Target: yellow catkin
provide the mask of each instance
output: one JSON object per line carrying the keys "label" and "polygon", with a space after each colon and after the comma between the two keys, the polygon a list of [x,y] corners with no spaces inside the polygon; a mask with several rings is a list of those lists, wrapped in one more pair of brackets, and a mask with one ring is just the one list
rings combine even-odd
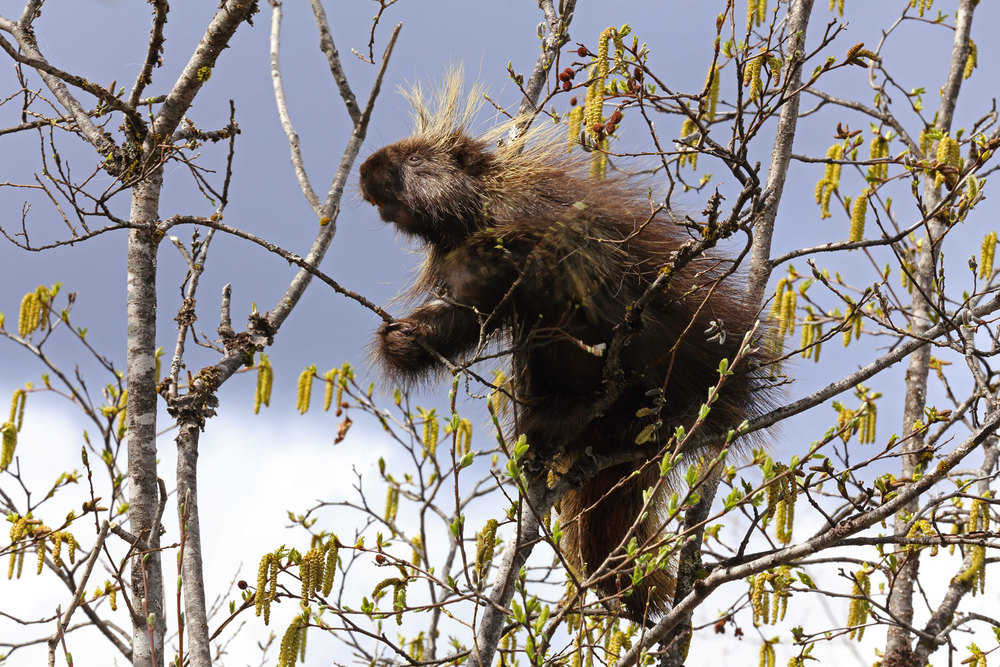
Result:
{"label": "yellow catkin", "polygon": [[913,286],[911,278],[916,269],[915,260],[915,253],[912,247],[909,251],[905,251],[901,259],[900,268],[900,281],[902,287],[912,294]]}
{"label": "yellow catkin", "polygon": [[[939,141],[936,154],[936,158],[939,168],[937,172],[935,177],[934,186],[938,187],[943,184],[953,187],[957,183],[959,173],[963,167],[963,161],[961,157],[961,149],[959,144],[954,138],[944,137]],[[946,172],[939,167],[946,167]]]}
{"label": "yellow catkin", "polygon": [[45,557],[47,554],[47,541],[46,536],[42,535],[36,542],[37,564],[36,574],[40,575],[43,570]]}
{"label": "yellow catkin", "polygon": [[270,561],[272,554],[267,552],[262,558],[259,564],[257,583],[257,592],[255,596],[255,608],[256,616],[261,616],[265,602],[263,594],[266,587],[267,577],[269,571]]}
{"label": "yellow catkin", "polygon": [[51,555],[53,563],[56,567],[63,567],[62,552],[62,547],[66,534],[60,531],[61,532],[56,532],[51,535],[52,542]]}
{"label": "yellow catkin", "polygon": [[816,203],[820,204],[826,190],[826,182],[825,177],[817,182],[814,191],[814,195]]}
{"label": "yellow catkin", "polygon": [[496,536],[496,531],[498,523],[495,519],[490,519],[487,523],[482,531],[477,535],[475,571],[481,580],[485,578],[494,555]]}
{"label": "yellow catkin", "polygon": [[862,422],[861,434],[859,440],[859,444],[873,444],[876,438],[877,409],[874,402],[868,402],[866,406],[866,411],[863,417]]}
{"label": "yellow catkin", "polygon": [[118,412],[117,429],[117,436],[119,440],[123,439],[125,435],[127,426],[127,405],[128,391],[124,389],[119,396],[116,408]]}
{"label": "yellow catkin", "polygon": [[[955,535],[959,535],[961,532],[961,528],[958,523],[953,523],[952,528],[950,534],[954,536]],[[949,555],[953,555],[955,550],[955,545],[953,542],[948,549]]]}
{"label": "yellow catkin", "polygon": [[774,667],[776,660],[776,656],[772,641],[765,640],[761,647],[759,658],[759,667]]}
{"label": "yellow catkin", "polygon": [[612,634],[607,649],[609,657],[617,660],[620,656],[621,650],[627,643],[627,637],[625,633],[619,630]]}
{"label": "yellow catkin", "polygon": [[411,564],[418,567],[422,561],[423,544],[420,536],[415,536],[411,541],[412,550],[411,559]]}
{"label": "yellow catkin", "polygon": [[924,16],[926,10],[931,8],[933,0],[910,0],[910,7],[916,8],[920,17]]}
{"label": "yellow catkin", "polygon": [[409,642],[408,655],[416,661],[418,662],[422,662],[424,658],[424,637],[422,632]]}
{"label": "yellow catkin", "polygon": [[262,557],[258,570],[257,589],[255,595],[255,612],[257,616],[263,616],[265,625],[269,625],[271,603],[275,598],[277,587],[277,573],[280,565],[277,555],[273,553],[267,553]]}
{"label": "yellow catkin", "polygon": [[606,175],[608,160],[609,141],[607,135],[603,135],[596,141],[596,150],[592,151],[590,167],[590,178],[597,180],[604,180]]}
{"label": "yellow catkin", "polygon": [[790,587],[793,582],[790,566],[784,565],[778,568],[776,576],[772,580],[772,584],[775,588],[773,605],[772,606],[772,616],[775,623],[779,622],[784,620],[787,612],[788,601],[791,596],[791,592]]}
{"label": "yellow catkin", "polygon": [[969,53],[963,71],[963,76],[966,80],[972,75],[973,71],[978,65],[978,51],[976,43],[970,39],[969,42]]}
{"label": "yellow catkin", "polygon": [[60,288],[58,282],[51,290],[43,285],[39,285],[36,289],[35,294],[39,304],[38,325],[40,329],[44,331],[47,327],[48,318],[46,316],[50,304],[53,298]]}
{"label": "yellow catkin", "polygon": [[768,54],[765,57],[765,61],[769,74],[774,85],[780,85],[783,66],[782,60],[778,57]]}
{"label": "yellow catkin", "polygon": [[[917,535],[934,538],[937,538],[937,533],[928,520],[923,519],[916,522],[908,535],[910,537]],[[930,549],[930,554],[932,557],[937,555],[939,551],[939,548],[937,544],[933,544]]]}
{"label": "yellow catkin", "polygon": [[12,543],[16,543],[18,541],[26,534],[30,534],[29,531],[30,527],[28,518],[15,514],[14,514],[8,519],[13,524],[10,530],[10,539]]}
{"label": "yellow catkin", "polygon": [[961,156],[961,147],[957,140],[951,139],[945,143],[947,143],[947,149],[946,162],[951,166],[961,169],[964,165],[964,161]]}
{"label": "yellow catkin", "polygon": [[349,381],[354,378],[353,370],[349,364],[345,363],[342,368],[338,371],[337,383],[335,397],[335,416],[342,416],[344,404],[343,399],[343,395]]}
{"label": "yellow catkin", "polygon": [[708,92],[707,101],[705,109],[705,116],[706,120],[710,121],[714,120],[716,115],[720,89],[721,73],[717,66],[712,65],[708,73],[706,79],[706,84],[708,87]]}
{"label": "yellow catkin", "polygon": [[807,314],[802,324],[802,332],[801,345],[802,349],[801,356],[804,358],[812,358],[815,362],[819,361],[821,347],[822,329],[811,307],[807,306]]}
{"label": "yellow catkin", "polygon": [[787,508],[787,503],[783,500],[779,500],[776,504],[775,508],[774,521],[776,530],[776,534],[779,542],[787,544],[787,542],[782,538],[783,532],[783,527],[785,523]]}
{"label": "yellow catkin", "polygon": [[620,73],[625,71],[625,62],[624,58],[625,54],[623,36],[617,29],[609,28],[610,34],[615,46],[614,62],[616,71]]}
{"label": "yellow catkin", "polygon": [[[468,453],[471,449],[472,425],[470,420],[466,419],[460,419],[454,431],[456,450],[458,454],[463,456]],[[447,430],[451,431],[450,424]]]}
{"label": "yellow catkin", "polygon": [[78,546],[74,536],[68,532],[64,532],[64,539],[67,545],[67,556],[69,559],[71,564],[75,564],[75,559],[77,547]]}
{"label": "yellow catkin", "polygon": [[835,189],[831,187],[827,187],[824,191],[820,202],[821,208],[821,219],[832,217],[832,213],[830,211],[830,203]]}
{"label": "yellow catkin", "polygon": [[339,370],[337,369],[333,369],[324,374],[324,394],[323,411],[328,412],[332,404],[337,377]]}
{"label": "yellow catkin", "polygon": [[406,589],[405,582],[401,582],[394,586],[393,595],[393,608],[396,613],[396,623],[398,627],[402,624],[402,613],[406,606]]}
{"label": "yellow catkin", "polygon": [[776,521],[776,527],[778,540],[784,544],[791,543],[793,532],[795,505],[797,495],[797,487],[793,479],[786,477],[785,492],[785,496],[781,502],[784,506],[783,521]]}
{"label": "yellow catkin", "polygon": [[784,336],[792,336],[795,332],[795,314],[797,297],[794,289],[788,289],[784,294],[782,298],[781,311],[779,325],[779,335]]}
{"label": "yellow catkin", "polygon": [[13,392],[12,398],[10,415],[8,421],[15,424],[16,431],[20,431],[23,421],[24,410],[26,402],[26,390],[19,388]]}
{"label": "yellow catkin", "polygon": [[983,279],[987,279],[991,277],[994,269],[994,257],[997,244],[997,233],[993,231],[986,235],[982,243],[980,260],[979,265],[978,278]]}
{"label": "yellow catkin", "polygon": [[311,393],[314,376],[316,375],[316,369],[315,365],[311,365],[300,374],[297,385],[297,397],[296,408],[301,414],[305,414],[310,407]]}
{"label": "yellow catkin", "polygon": [[[687,148],[681,151],[679,158],[679,166],[683,167],[686,163],[691,165],[692,169],[696,169],[697,165],[698,152],[692,148]],[[680,138],[684,138],[697,133],[697,124],[689,118],[683,121],[680,131]]]}
{"label": "yellow catkin", "polygon": [[769,621],[770,602],[766,587],[767,577],[767,573],[759,573],[753,581],[751,592],[751,602],[754,614],[754,625],[767,625]]}
{"label": "yellow catkin", "polygon": [[748,0],[747,9],[747,29],[748,31],[755,26],[760,26],[766,21],[767,5],[767,0]]}
{"label": "yellow catkin", "polygon": [[862,241],[864,237],[864,232],[865,222],[868,204],[868,191],[864,190],[854,201],[851,209],[849,241],[853,242]]}
{"label": "yellow catkin", "polygon": [[809,346],[814,342],[815,332],[813,325],[815,318],[810,307],[807,306],[807,314],[803,321],[802,328],[800,346],[802,350],[801,356],[808,359],[811,355],[811,349]]}
{"label": "yellow catkin", "polygon": [[0,438],[2,438],[2,446],[0,446],[0,471],[5,471],[13,461],[13,457],[17,446],[17,431],[16,426],[13,422],[9,421],[0,425]]}
{"label": "yellow catkin", "polygon": [[603,107],[606,83],[610,70],[608,59],[608,39],[614,40],[616,46],[615,61],[616,67],[623,67],[623,45],[616,29],[608,26],[599,36],[596,60],[589,70],[591,82],[587,89],[583,120],[584,130],[595,140],[595,150],[591,152],[590,177],[601,181],[606,177],[608,140],[603,131]]}
{"label": "yellow catkin", "polygon": [[749,87],[749,96],[752,101],[758,99],[763,91],[763,82],[761,76],[761,72],[764,61],[764,55],[758,55],[747,62],[744,67],[743,87]]}
{"label": "yellow catkin", "polygon": [[439,434],[439,422],[433,410],[432,411],[427,414],[424,424],[423,442],[424,448],[424,456],[434,456],[436,452],[436,448]]}
{"label": "yellow catkin", "polygon": [[511,405],[509,394],[505,392],[510,390],[510,385],[506,374],[499,369],[494,372],[494,382],[493,387],[488,399],[488,407],[495,420],[510,411]]}
{"label": "yellow catkin", "polygon": [[781,278],[778,282],[776,286],[775,294],[772,300],[770,313],[770,317],[775,318],[780,318],[782,300],[785,290],[789,285],[789,280],[786,278]]}
{"label": "yellow catkin", "polygon": [[584,107],[581,105],[576,105],[569,110],[568,119],[568,124],[569,128],[567,142],[567,152],[572,151],[573,148],[579,145],[579,138],[584,118]]}
{"label": "yellow catkin", "polygon": [[[15,578],[20,579],[22,574],[26,550],[22,549],[20,551],[11,553],[10,574],[12,574]],[[14,563],[16,557],[16,570],[15,572]]]}
{"label": "yellow catkin", "polygon": [[965,181],[966,186],[963,198],[962,205],[966,210],[974,204],[975,204],[979,196],[979,180],[972,174],[968,174]]}
{"label": "yellow catkin", "polygon": [[[969,567],[955,578],[957,582],[969,584],[973,595],[985,592],[985,573],[986,555],[985,546],[979,545],[972,545],[969,549]],[[966,533],[984,533],[989,531],[989,505],[988,500],[993,496],[988,492],[981,498],[976,498],[972,501],[966,526]]]}
{"label": "yellow catkin", "polygon": [[[767,487],[767,498],[768,510],[774,518],[777,540],[787,545],[791,540],[792,526],[794,519],[794,502],[797,495],[797,488],[791,478],[787,475],[780,475],[789,469],[783,464],[777,464],[775,468],[775,474],[779,476],[772,480]],[[772,587],[774,587],[774,579],[772,579]]]}
{"label": "yellow catkin", "polygon": [[315,550],[310,550],[300,558],[299,565],[299,573],[301,585],[300,600],[300,605],[303,609],[307,607],[314,587],[314,579],[315,571],[313,565],[315,558]]}
{"label": "yellow catkin", "polygon": [[385,513],[385,520],[390,523],[394,521],[397,515],[399,496],[399,488],[391,485],[387,488],[387,493]]}
{"label": "yellow catkin", "polygon": [[22,338],[29,335],[39,328],[41,323],[42,309],[42,305],[35,292],[30,292],[25,294],[20,305],[18,324],[18,333]]}
{"label": "yellow catkin", "polygon": [[868,572],[863,568],[856,572],[855,581],[852,592],[852,599],[849,606],[847,625],[850,629],[847,637],[861,641],[863,636],[870,608],[868,597],[870,593],[871,584]]}
{"label": "yellow catkin", "polygon": [[585,132],[592,136],[594,126],[602,122],[604,85],[604,80],[599,76],[597,64],[591,66],[588,72],[590,79],[590,83],[586,90],[583,123]]}
{"label": "yellow catkin", "polygon": [[267,596],[269,601],[273,601],[277,594],[277,578],[280,568],[280,560],[277,555],[270,560],[270,570],[268,584]]}
{"label": "yellow catkin", "polygon": [[845,320],[842,336],[843,347],[847,347],[850,343],[853,337],[853,323],[857,315],[848,316]]}
{"label": "yellow catkin", "polygon": [[305,633],[307,626],[307,621],[304,617],[304,614],[300,614],[293,619],[282,638],[280,645],[277,667],[291,667],[300,659],[304,661]]}
{"label": "yellow catkin", "polygon": [[[817,183],[815,190],[816,201],[821,207],[821,219],[831,217],[829,206],[832,194],[839,188],[842,165],[831,162],[825,166],[823,178]],[[838,143],[830,147],[826,154],[828,160],[842,160],[844,148],[842,144]]]}
{"label": "yellow catkin", "polygon": [[[883,159],[889,157],[889,142],[880,132],[871,141],[869,147],[869,153],[870,159],[875,160]],[[888,177],[888,164],[884,162],[870,166],[869,173],[872,177],[883,180]]]}
{"label": "yellow catkin", "polygon": [[324,570],[322,585],[322,592],[324,596],[330,595],[335,577],[338,560],[339,547],[336,536],[332,536],[327,542],[325,548],[325,556],[326,560]]}
{"label": "yellow catkin", "polygon": [[258,372],[254,406],[254,414],[258,414],[260,409],[261,405],[269,406],[270,399],[273,382],[273,369],[268,357],[262,354],[258,367]]}
{"label": "yellow catkin", "polygon": [[155,375],[157,383],[161,380],[162,365],[162,358],[164,354],[164,347],[158,347],[154,353],[155,365]]}

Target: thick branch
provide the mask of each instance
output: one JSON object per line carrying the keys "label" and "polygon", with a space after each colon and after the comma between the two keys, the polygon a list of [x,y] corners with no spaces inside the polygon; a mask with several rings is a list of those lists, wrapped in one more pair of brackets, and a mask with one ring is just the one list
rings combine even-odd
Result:
{"label": "thick branch", "polygon": [[[116,144],[102,128],[94,124],[86,110],[70,91],[60,74],[64,73],[48,65],[38,48],[32,32],[4,18],[0,23],[0,27],[13,35],[22,51],[24,57],[30,59],[42,79],[57,99],[69,112],[77,126],[99,154],[106,155],[116,150]],[[21,57],[6,40],[0,37],[0,44],[16,61]]]}
{"label": "thick branch", "polygon": [[[799,113],[800,93],[796,92],[783,105],[779,114],[771,160],[765,190],[770,193],[764,208],[754,225],[754,234],[746,292],[748,305],[760,307],[773,264],[769,261],[775,222],[790,161]],[[787,30],[788,38],[785,50],[785,59],[788,64],[787,90],[796,91],[801,87],[801,72],[807,27],[814,0],[798,0],[789,7]]]}
{"label": "thick branch", "polygon": [[164,101],[153,123],[152,131],[144,143],[144,154],[150,154],[159,142],[172,135],[200,89],[209,79],[219,56],[226,47],[239,25],[244,21],[249,19],[256,10],[256,3],[245,0],[226,0],[216,13],[187,64]]}
{"label": "thick branch", "polygon": [[[933,305],[929,301],[935,293],[936,268],[940,250],[939,240],[947,230],[949,222],[944,215],[929,219],[926,227],[927,237],[921,247],[912,278],[916,287],[911,308],[910,328],[916,336],[926,336],[931,325],[930,315]],[[889,627],[885,652],[888,661],[905,660],[910,653],[910,633],[904,624],[911,624],[913,617],[913,593],[920,565],[920,553],[914,552],[901,559],[901,564],[889,596],[888,607],[893,616],[903,622]],[[972,17],[977,0],[961,0],[956,17],[956,28],[948,77],[941,91],[941,102],[937,116],[937,128],[945,133],[949,132],[968,54]],[[905,379],[905,394],[902,433],[910,435],[915,423],[922,418],[926,404],[927,382],[930,363],[930,348],[922,345],[910,357]],[[919,453],[924,447],[924,432],[916,432],[904,442],[901,464],[901,479],[912,479],[919,464]],[[930,211],[938,207],[942,200],[940,188],[935,186],[935,176],[925,176],[924,195],[926,210]],[[898,533],[907,530],[908,517],[901,515],[896,518],[894,530]],[[918,509],[915,498],[905,507],[910,515]]]}

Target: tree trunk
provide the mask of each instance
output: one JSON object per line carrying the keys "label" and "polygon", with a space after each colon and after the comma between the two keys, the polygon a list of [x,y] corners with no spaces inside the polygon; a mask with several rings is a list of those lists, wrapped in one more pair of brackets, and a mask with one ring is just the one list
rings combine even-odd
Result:
{"label": "tree trunk", "polygon": [[162,570],[159,549],[160,519],[165,498],[161,498],[157,476],[156,419],[157,402],[155,368],[156,304],[156,265],[158,204],[162,185],[162,170],[158,168],[132,189],[131,222],[142,226],[130,231],[127,264],[127,343],[126,360],[128,473],[130,530],[139,542],[134,547],[131,568],[131,580],[133,612],[133,664],[137,667],[156,667],[163,664],[163,641],[165,629]]}

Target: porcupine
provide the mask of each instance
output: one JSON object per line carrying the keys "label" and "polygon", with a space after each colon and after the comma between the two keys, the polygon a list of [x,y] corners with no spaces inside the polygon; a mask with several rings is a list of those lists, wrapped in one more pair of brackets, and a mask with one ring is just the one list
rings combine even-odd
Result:
{"label": "porcupine", "polygon": [[[694,424],[709,388],[718,382],[720,359],[732,360],[755,319],[755,309],[743,305],[740,290],[719,278],[727,263],[717,257],[699,257],[682,267],[644,307],[640,323],[627,333],[615,369],[607,369],[605,353],[633,306],[690,235],[676,220],[652,216],[647,186],[624,178],[591,181],[584,173],[589,157],[578,150],[568,154],[565,140],[545,131],[514,141],[498,142],[512,126],[507,124],[475,138],[466,129],[483,95],[478,87],[463,99],[461,74],[453,74],[430,102],[417,86],[407,93],[417,122],[413,135],[375,151],[360,167],[361,197],[378,206],[380,218],[423,243],[427,257],[410,295],[423,301],[404,317],[379,327],[373,353],[389,379],[405,384],[432,376],[443,367],[426,346],[451,360],[478,348],[485,335],[498,334],[510,344],[514,384],[514,433],[525,435],[531,448],[560,472],[586,451],[600,455],[635,448],[637,436],[659,419],[654,436],[665,443],[678,426]],[[625,614],[636,621],[666,611],[674,586],[672,573],[657,569],[629,591],[631,570],[622,568],[627,537],[635,537],[640,548],[653,545],[662,526],[656,510],[636,522],[643,507],[643,491],[657,482],[658,466],[637,461],[608,467],[565,496],[559,505],[565,528],[561,549],[577,574],[591,574],[611,555],[618,570],[596,584],[602,595],[619,599]],[[751,353],[740,370],[726,381],[691,451],[717,453],[725,431],[760,413],[769,402],[756,351]],[[609,371],[617,374],[616,393],[599,415],[593,408],[605,398]]]}

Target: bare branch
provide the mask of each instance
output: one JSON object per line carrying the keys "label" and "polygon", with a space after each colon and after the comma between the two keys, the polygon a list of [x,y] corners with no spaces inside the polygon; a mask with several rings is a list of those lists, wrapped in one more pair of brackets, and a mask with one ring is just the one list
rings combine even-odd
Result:
{"label": "bare branch", "polygon": [[[275,100],[281,125],[288,139],[291,156],[291,162],[301,190],[318,218],[322,217],[320,202],[308,179],[302,157],[299,138],[290,119],[285,96],[279,58],[280,50],[280,32],[282,17],[282,3],[278,0],[269,0],[272,8],[272,15],[270,41],[270,55],[271,75],[274,91]],[[345,102],[350,110],[350,105],[345,97]],[[329,45],[332,49],[332,37]],[[350,99],[353,103],[353,94]]]}
{"label": "bare branch", "polygon": [[[775,134],[775,141],[765,188],[770,194],[762,211],[755,221],[753,231],[754,236],[746,290],[748,305],[758,306],[763,303],[763,296],[773,265],[770,260],[770,252],[775,222],[786,178],[799,115],[800,93],[793,92],[781,107]],[[814,0],[796,0],[788,9],[787,40],[785,48],[786,73],[786,88],[794,92],[801,86],[801,73],[807,28]]]}

